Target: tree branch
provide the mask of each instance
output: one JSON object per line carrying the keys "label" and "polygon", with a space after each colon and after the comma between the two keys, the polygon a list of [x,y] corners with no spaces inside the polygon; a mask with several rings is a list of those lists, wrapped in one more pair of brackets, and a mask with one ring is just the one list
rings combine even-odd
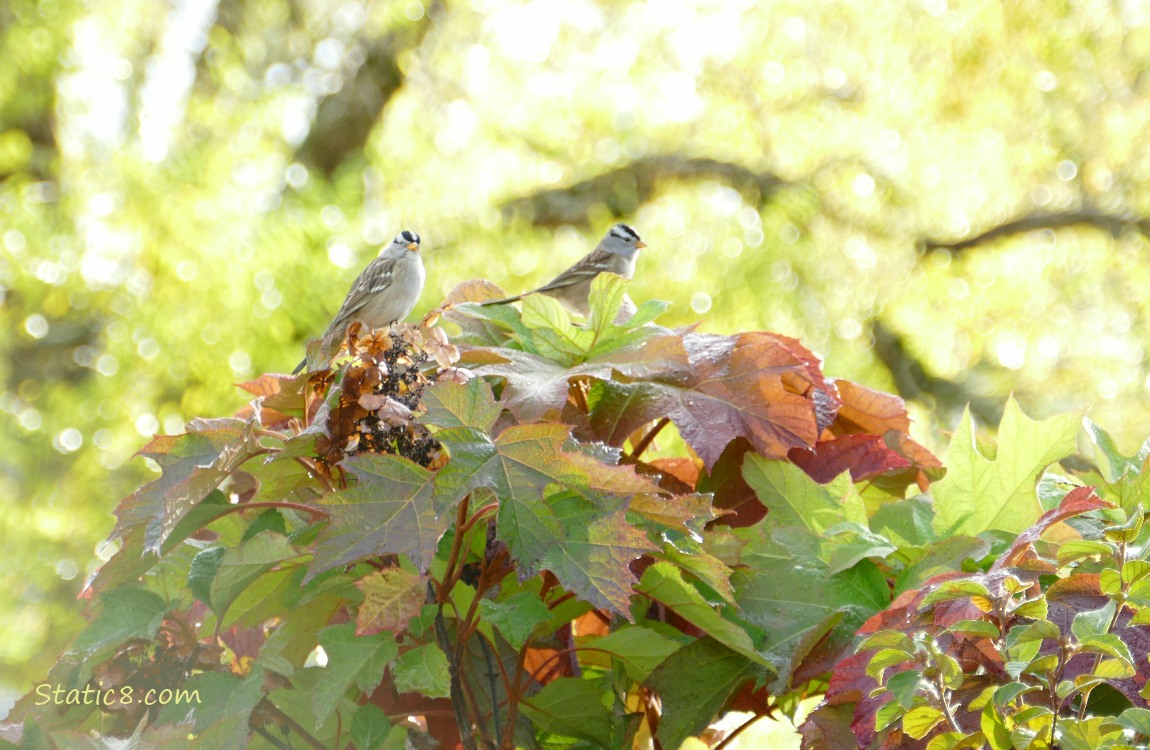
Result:
{"label": "tree branch", "polygon": [[941,408],[959,410],[968,404],[973,415],[986,424],[998,424],[1002,415],[1002,406],[994,400],[976,395],[963,385],[947,379],[934,376],[927,372],[923,364],[908,352],[901,336],[877,320],[872,325],[872,332],[875,344],[875,353],[890,371],[899,395],[908,400],[921,400],[926,396]]}
{"label": "tree branch", "polygon": [[756,172],[743,165],[706,158],[694,158],[677,155],[660,155],[640,158],[604,173],[564,187],[545,190],[506,202],[502,207],[507,217],[521,216],[537,226],[552,226],[566,224],[584,225],[589,223],[591,208],[604,203],[613,216],[622,216],[633,212],[650,198],[660,183],[667,180],[696,180],[713,179],[735,188],[754,204],[762,205],[775,193],[792,184],[774,174]]}
{"label": "tree branch", "polygon": [[397,62],[401,54],[419,46],[443,9],[442,2],[432,2],[425,15],[420,21],[402,27],[380,38],[367,40],[364,61],[337,92],[320,100],[309,134],[297,153],[297,158],[303,163],[316,168],[330,177],[345,160],[362,149],[388,103],[403,86],[405,77]]}
{"label": "tree branch", "polygon": [[1045,229],[1054,230],[1075,227],[1088,227],[1104,231],[1116,239],[1132,230],[1150,238],[1150,219],[1125,214],[1109,213],[1087,209],[1079,211],[1027,214],[998,225],[972,236],[956,241],[946,241],[930,238],[921,239],[918,244],[920,252],[926,253],[937,250],[962,251],[1003,238]]}

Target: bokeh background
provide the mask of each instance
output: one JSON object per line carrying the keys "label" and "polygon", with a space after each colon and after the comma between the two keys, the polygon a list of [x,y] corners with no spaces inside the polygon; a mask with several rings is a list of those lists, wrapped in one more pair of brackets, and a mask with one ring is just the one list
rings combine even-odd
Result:
{"label": "bokeh background", "polygon": [[967,402],[981,423],[992,429],[1011,390],[1032,416],[1082,409],[1132,448],[1150,432],[1150,240],[1150,9],[1140,0],[787,1],[741,0],[394,0],[4,0],[0,8],[0,391],[0,711],[43,674],[82,625],[76,592],[103,558],[115,503],[151,474],[134,452],[155,433],[177,433],[191,417],[229,415],[246,401],[233,384],[263,372],[291,370],[379,245],[405,227],[422,233],[429,279],[418,313],[431,308],[459,281],[483,276],[516,291],[545,281],[588,250],[617,216],[634,224],[648,244],[631,295],[674,302],[664,322],[722,332],[761,328],[799,337],[826,359],[825,370],[911,399],[918,438],[937,448]]}

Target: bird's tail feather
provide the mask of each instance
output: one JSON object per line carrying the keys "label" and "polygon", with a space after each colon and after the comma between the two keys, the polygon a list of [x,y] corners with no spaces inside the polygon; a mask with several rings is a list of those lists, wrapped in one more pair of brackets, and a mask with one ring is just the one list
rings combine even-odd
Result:
{"label": "bird's tail feather", "polygon": [[490,306],[506,304],[521,300],[525,296],[531,292],[529,292],[522,294],[496,300],[490,300],[482,302],[480,306]]}

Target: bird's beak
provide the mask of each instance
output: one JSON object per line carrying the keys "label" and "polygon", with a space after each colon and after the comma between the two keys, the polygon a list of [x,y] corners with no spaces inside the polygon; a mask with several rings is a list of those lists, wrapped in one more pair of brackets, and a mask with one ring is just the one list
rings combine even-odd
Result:
{"label": "bird's beak", "polygon": [[641,249],[647,247],[647,244],[641,241],[637,241],[636,243],[636,247],[637,249]]}
{"label": "bird's beak", "polygon": [[420,247],[419,243],[412,242],[407,244],[406,248],[411,251],[418,251]]}

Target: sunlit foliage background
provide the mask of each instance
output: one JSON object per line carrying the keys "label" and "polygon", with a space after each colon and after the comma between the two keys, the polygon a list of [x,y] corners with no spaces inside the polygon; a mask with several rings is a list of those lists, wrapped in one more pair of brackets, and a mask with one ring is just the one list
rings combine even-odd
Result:
{"label": "sunlit foliage background", "polygon": [[101,558],[114,504],[149,472],[132,454],[152,434],[178,432],[191,417],[230,414],[244,401],[233,382],[294,365],[379,244],[404,227],[422,233],[430,277],[419,312],[431,308],[461,279],[484,276],[513,291],[544,281],[587,250],[617,216],[634,223],[648,244],[632,293],[675,302],[666,322],[719,331],[767,329],[799,337],[826,358],[826,371],[914,399],[920,437],[933,445],[971,399],[977,416],[992,424],[1011,389],[1033,416],[1081,408],[1130,443],[1150,432],[1146,340],[1150,322],[1150,15],[1134,0],[979,2],[769,2],[746,0],[360,2],[345,0],[7,0],[0,4],[0,269],[3,425],[0,435],[0,708],[40,677],[81,625],[75,595]]}

